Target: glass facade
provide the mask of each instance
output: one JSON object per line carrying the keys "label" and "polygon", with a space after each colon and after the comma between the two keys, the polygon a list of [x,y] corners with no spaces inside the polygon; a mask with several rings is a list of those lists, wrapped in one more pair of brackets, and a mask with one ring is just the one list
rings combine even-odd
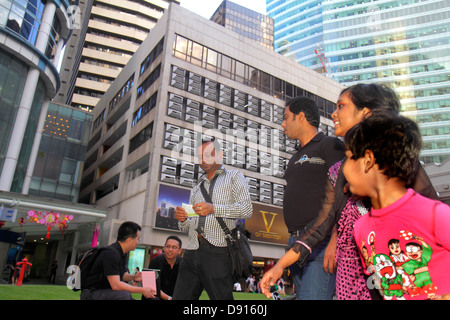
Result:
{"label": "glass facade", "polygon": [[69,201],[77,202],[78,198],[78,193],[81,181],[81,174],[83,167],[89,135],[92,123],[92,115],[84,111],[66,106],[50,103],[44,127],[41,141],[30,187],[29,194]]}
{"label": "glass facade", "polygon": [[318,72],[326,74],[339,82],[348,86],[358,83],[379,82],[387,82],[394,87],[402,102],[402,114],[416,120],[420,126],[424,142],[421,157],[426,162],[442,162],[450,156],[450,28],[450,2],[443,0],[400,0],[396,1],[384,0],[374,1],[370,0],[348,1],[337,0],[321,1],[304,1],[288,2],[276,0],[267,0],[267,13],[275,20],[275,50]]}
{"label": "glass facade", "polygon": [[[36,42],[39,28],[41,24],[44,9],[46,1],[40,0],[0,0],[0,26],[3,26],[19,35],[34,46]],[[61,23],[59,19],[55,17],[48,40],[48,43],[45,52],[46,57],[52,62],[55,57],[56,49],[56,45],[60,37],[61,29]]]}
{"label": "glass facade", "polygon": [[12,56],[2,51],[0,53],[0,137],[3,137],[0,140],[0,172],[2,171],[4,162],[10,141],[13,128],[22,94],[24,84],[28,71],[28,67],[17,60]]}
{"label": "glass facade", "polygon": [[255,40],[260,44],[268,48],[273,50],[274,46],[274,26],[273,19],[263,14],[259,13],[226,0],[224,0],[212,16],[211,20],[233,31],[242,35],[247,38]]}
{"label": "glass facade", "polygon": [[45,96],[46,90],[45,86],[42,80],[39,80],[37,85],[26,128],[23,139],[22,140],[20,152],[14,176],[11,187],[10,191],[20,193],[25,179],[29,161],[31,154],[36,133],[43,104],[46,98]]}

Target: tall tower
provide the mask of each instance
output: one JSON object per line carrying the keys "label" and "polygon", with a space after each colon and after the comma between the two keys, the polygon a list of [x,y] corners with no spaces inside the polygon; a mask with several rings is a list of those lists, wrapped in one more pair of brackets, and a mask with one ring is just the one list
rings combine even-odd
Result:
{"label": "tall tower", "polygon": [[247,38],[251,39],[268,48],[273,50],[274,46],[274,26],[273,19],[266,15],[254,11],[227,0],[224,0],[219,6],[210,19],[211,20]]}
{"label": "tall tower", "polygon": [[139,46],[171,3],[179,4],[179,1],[169,0],[85,0],[78,3],[82,14],[80,21],[80,28],[75,31],[66,47],[61,72],[61,87],[55,101],[88,110],[93,110],[102,94],[106,91]]}
{"label": "tall tower", "polygon": [[[355,2],[338,0],[285,2],[272,0],[267,0],[267,12],[275,21],[275,51],[295,59],[299,63],[321,73],[325,70],[321,58],[325,57],[332,69],[333,79],[347,86],[358,83],[387,82],[395,89],[401,100],[403,114],[416,120],[420,127],[423,138],[423,146],[421,157],[425,162],[443,162],[450,157],[450,70],[450,49],[449,45],[450,31],[449,24],[450,2],[445,0],[425,0],[421,1],[407,0],[364,0]],[[318,47],[322,48],[318,56],[315,51]]]}
{"label": "tall tower", "polygon": [[0,1],[0,155],[0,191],[22,192],[25,178],[34,167],[35,155],[32,151],[36,149],[40,141],[40,135],[46,115],[49,102],[57,92],[60,82],[56,66],[61,56],[61,49],[71,33],[71,13],[69,1],[62,1],[27,0],[23,1]]}

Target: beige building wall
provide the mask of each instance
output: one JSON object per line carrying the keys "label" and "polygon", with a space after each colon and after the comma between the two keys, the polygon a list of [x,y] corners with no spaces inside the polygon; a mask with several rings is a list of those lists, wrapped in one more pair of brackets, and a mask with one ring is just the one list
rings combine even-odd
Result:
{"label": "beige building wall", "polygon": [[131,57],[170,4],[171,0],[148,0],[137,2],[130,0],[82,0],[79,4],[81,16],[81,28],[75,29],[72,36],[66,46],[61,72],[61,86],[55,101],[82,108],[88,110],[92,110],[98,102],[101,96],[108,88]]}

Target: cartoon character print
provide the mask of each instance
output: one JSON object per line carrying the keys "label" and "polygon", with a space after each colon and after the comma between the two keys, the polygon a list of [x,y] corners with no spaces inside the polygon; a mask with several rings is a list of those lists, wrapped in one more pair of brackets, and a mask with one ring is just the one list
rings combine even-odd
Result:
{"label": "cartoon character print", "polygon": [[397,267],[402,265],[404,263],[409,260],[409,259],[400,246],[400,241],[397,239],[392,239],[388,241],[389,255],[390,257]]}
{"label": "cartoon character print", "polygon": [[398,300],[404,300],[403,293],[403,278],[401,274],[397,272],[395,265],[392,261],[388,255],[382,254],[376,254],[373,259],[373,263],[375,274],[379,277],[383,295],[385,300],[391,300],[394,296]]}
{"label": "cartoon character print", "polygon": [[433,253],[432,249],[421,237],[417,236],[410,232],[404,231],[400,231],[400,236],[404,238],[407,241],[412,240],[406,244],[405,248],[408,261],[402,264],[400,268],[404,270],[411,278],[412,282],[408,289],[411,296],[416,296],[424,293],[428,298],[432,298],[436,295],[437,287],[434,286],[431,279],[428,268],[428,264],[430,261]]}
{"label": "cartoon character print", "polygon": [[413,297],[422,294],[426,295],[430,299],[436,296],[437,289],[433,284],[428,269],[428,264],[431,259],[432,253],[432,248],[419,237],[410,232],[402,230],[399,237],[406,242],[404,250],[402,250],[399,239],[394,238],[388,241],[388,245],[389,255],[375,252],[375,245],[376,241],[375,232],[370,232],[367,239],[367,243],[370,247],[370,253],[364,242],[364,240],[360,248],[362,256],[366,264],[366,272],[370,274],[374,273],[380,292],[386,300],[396,299],[399,300],[405,299],[403,294],[407,294]]}

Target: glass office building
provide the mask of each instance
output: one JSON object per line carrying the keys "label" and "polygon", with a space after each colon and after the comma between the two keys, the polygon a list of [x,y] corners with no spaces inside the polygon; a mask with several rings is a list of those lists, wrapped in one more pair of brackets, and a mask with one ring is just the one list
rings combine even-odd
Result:
{"label": "glass office building", "polygon": [[90,131],[92,124],[92,114],[82,110],[65,105],[50,103],[45,121],[40,145],[28,194],[50,198],[64,200],[73,202],[77,202],[78,198],[78,193],[81,182],[81,173],[83,168]]}
{"label": "glass office building", "polygon": [[46,112],[49,101],[55,94],[59,87],[60,81],[56,65],[61,56],[61,51],[65,42],[70,36],[72,30],[70,8],[73,2],[65,1],[23,0],[5,0],[0,2],[0,156],[0,190],[27,193],[28,172],[32,169],[34,161],[33,148],[39,144],[40,119]]}
{"label": "glass office building", "polygon": [[224,0],[213,14],[211,20],[229,29],[242,35],[247,38],[251,39],[268,48],[273,50],[274,46],[274,26],[273,19],[265,15],[239,5],[227,0]]}
{"label": "glass office building", "polygon": [[450,29],[449,16],[450,2],[445,0],[400,0],[396,1],[384,0],[374,1],[370,0],[350,1],[335,0],[323,1],[291,1],[267,0],[267,12],[275,21],[275,50],[318,72],[322,73],[347,86],[359,83],[386,82],[395,88],[402,102],[402,113],[418,122],[423,138],[422,160],[426,162],[442,162],[450,156]]}

